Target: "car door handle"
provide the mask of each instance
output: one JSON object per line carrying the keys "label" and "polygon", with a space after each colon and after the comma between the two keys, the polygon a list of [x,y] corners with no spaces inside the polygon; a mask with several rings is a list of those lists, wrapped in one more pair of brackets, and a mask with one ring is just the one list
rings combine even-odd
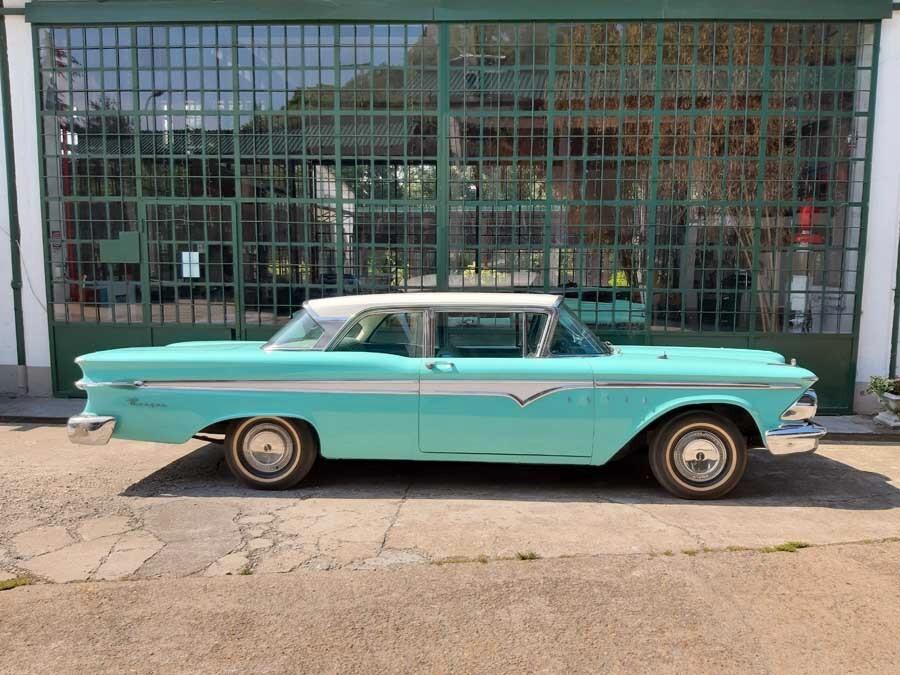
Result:
{"label": "car door handle", "polygon": [[455,365],[453,362],[445,361],[434,361],[425,363],[425,367],[430,370],[436,370],[444,372],[448,372],[455,369]]}

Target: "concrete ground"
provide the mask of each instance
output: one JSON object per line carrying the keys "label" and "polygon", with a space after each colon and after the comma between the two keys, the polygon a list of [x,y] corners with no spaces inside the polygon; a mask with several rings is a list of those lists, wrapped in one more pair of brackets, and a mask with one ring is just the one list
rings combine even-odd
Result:
{"label": "concrete ground", "polygon": [[307,487],[276,494],[243,488],[229,474],[218,445],[195,441],[182,446],[116,441],[101,447],[70,445],[61,426],[0,425],[0,576],[26,575],[52,582],[284,572],[298,570],[367,569],[461,559],[506,558],[533,553],[543,558],[679,552],[705,548],[762,547],[796,540],[818,545],[900,537],[900,447],[893,445],[826,445],[815,455],[776,458],[755,452],[744,480],[729,499],[710,503],[676,501],[659,488],[642,463],[630,462],[604,468],[333,461],[320,466]]}
{"label": "concrete ground", "polygon": [[729,552],[667,556],[627,555],[547,560],[407,566],[365,572],[345,570],[268,575],[30,586],[0,593],[0,673],[293,673],[501,672],[764,673],[896,673],[900,657],[900,543],[817,547],[790,553]]}
{"label": "concrete ground", "polygon": [[317,468],[310,486],[277,494],[242,488],[226,471],[220,447],[196,441],[182,447],[117,441],[103,447],[70,446],[62,426],[0,424],[0,579],[29,578],[31,585],[0,592],[0,673],[117,672],[159,673],[508,671],[773,672],[798,673],[895,672],[900,654],[900,444],[825,444],[819,454],[778,459],[755,453],[744,481],[728,500],[704,503],[677,501],[659,489],[640,461],[599,468],[331,461]]}

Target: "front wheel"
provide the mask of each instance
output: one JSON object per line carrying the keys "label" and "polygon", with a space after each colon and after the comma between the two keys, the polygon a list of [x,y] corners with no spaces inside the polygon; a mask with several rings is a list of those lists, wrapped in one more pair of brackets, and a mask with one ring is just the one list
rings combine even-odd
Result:
{"label": "front wheel", "polygon": [[686,499],[715,499],[725,496],[738,484],[746,468],[748,455],[744,436],[733,422],[721,416],[710,413],[687,413],[669,421],[654,435],[650,444],[649,455],[651,469],[658,482],[673,495]]}
{"label": "front wheel", "polygon": [[228,433],[225,444],[226,461],[233,475],[245,484],[258,489],[276,490],[294,487],[310,472],[318,456],[318,448],[315,437],[306,425],[278,417],[255,417],[234,423]]}

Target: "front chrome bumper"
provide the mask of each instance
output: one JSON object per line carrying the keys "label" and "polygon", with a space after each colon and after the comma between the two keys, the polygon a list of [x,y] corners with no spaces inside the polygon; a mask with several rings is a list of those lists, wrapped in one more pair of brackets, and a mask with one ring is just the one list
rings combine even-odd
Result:
{"label": "front chrome bumper", "polygon": [[765,435],[766,446],[772,455],[778,455],[813,452],[817,449],[819,441],[828,431],[822,426],[808,421],[802,424],[785,425],[773,430],[767,431]]}
{"label": "front chrome bumper", "polygon": [[84,413],[67,419],[67,432],[70,441],[77,444],[94,445],[104,445],[108,443],[116,425],[116,418],[109,416],[101,416]]}
{"label": "front chrome bumper", "polygon": [[782,414],[781,419],[793,423],[811,420],[817,413],[818,398],[814,391],[810,389],[803,394],[791,407]]}

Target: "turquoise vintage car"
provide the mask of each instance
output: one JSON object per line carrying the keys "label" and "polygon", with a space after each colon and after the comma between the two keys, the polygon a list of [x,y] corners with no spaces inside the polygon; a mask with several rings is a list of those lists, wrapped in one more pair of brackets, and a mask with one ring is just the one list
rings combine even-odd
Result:
{"label": "turquoise vintage car", "polygon": [[268,342],[189,342],[160,347],[116,349],[78,357],[84,377],[77,384],[89,394],[85,412],[69,420],[68,435],[76,443],[103,444],[114,438],[182,444],[197,434],[223,434],[227,464],[238,479],[257,488],[277,489],[294,487],[307,475],[319,456],[331,459],[377,459],[601,465],[630,451],[648,452],[652,470],[661,485],[680,498],[716,498],[731,492],[745,471],[749,448],[766,448],[773,454],[814,451],[825,429],[810,421],[815,413],[814,374],[768,351],[631,346],[616,347],[598,340],[554,294],[416,293],[313,299]]}

